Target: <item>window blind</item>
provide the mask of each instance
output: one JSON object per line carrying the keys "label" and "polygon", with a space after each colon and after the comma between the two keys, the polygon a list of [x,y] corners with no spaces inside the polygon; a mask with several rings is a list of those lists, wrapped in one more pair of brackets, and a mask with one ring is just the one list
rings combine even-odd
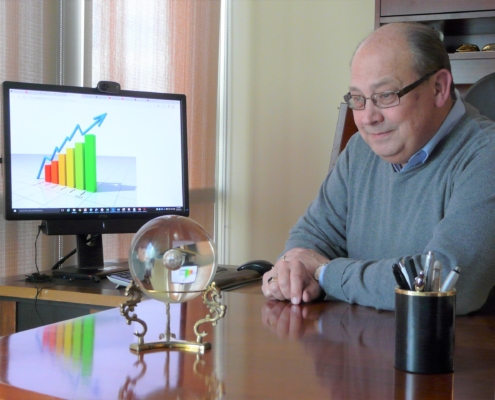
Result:
{"label": "window blind", "polygon": [[[95,87],[99,80],[118,81],[125,90],[157,91],[186,94],[188,106],[189,177],[191,198],[191,218],[200,223],[212,236],[214,225],[217,80],[220,13],[220,0],[86,0],[83,7],[84,17],[81,33],[83,37],[83,85]],[[59,84],[63,70],[60,66],[63,53],[60,46],[71,47],[61,27],[69,16],[70,7],[62,7],[67,0],[0,0],[0,80]],[[6,221],[0,218],[0,277],[34,272],[34,244],[38,230],[39,221],[20,222]],[[40,269],[48,269],[57,259],[58,238],[41,235],[38,239],[37,258]],[[105,259],[126,257],[132,235],[104,235]],[[153,179],[159,184],[160,170]],[[82,40],[76,35],[73,40]]]}

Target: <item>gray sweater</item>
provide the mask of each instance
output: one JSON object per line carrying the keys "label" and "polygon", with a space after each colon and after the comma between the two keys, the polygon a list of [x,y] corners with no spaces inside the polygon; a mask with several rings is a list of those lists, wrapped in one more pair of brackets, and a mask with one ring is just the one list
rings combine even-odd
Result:
{"label": "gray sweater", "polygon": [[425,163],[403,173],[395,173],[391,165],[375,155],[358,133],[353,136],[339,158],[337,164],[324,181],[317,197],[290,232],[285,251],[295,247],[314,249],[332,260],[325,269],[321,284],[328,298],[389,310],[394,310],[394,288],[396,284],[390,267],[404,256],[413,257],[418,263],[430,249],[443,266],[443,280],[456,265],[462,269],[457,285],[457,314],[465,314],[478,309],[483,305],[491,288],[495,285],[495,123],[483,117],[470,105],[466,104],[466,113],[448,135],[439,142]]}

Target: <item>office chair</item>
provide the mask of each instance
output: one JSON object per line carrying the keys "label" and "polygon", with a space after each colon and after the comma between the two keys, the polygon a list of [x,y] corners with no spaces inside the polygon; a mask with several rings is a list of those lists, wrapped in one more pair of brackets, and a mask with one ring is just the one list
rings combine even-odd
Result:
{"label": "office chair", "polygon": [[473,84],[466,93],[463,99],[478,109],[482,115],[484,115],[494,121],[495,121],[495,72],[482,78]]}
{"label": "office chair", "polygon": [[338,118],[336,128],[332,150],[330,160],[329,171],[332,170],[336,163],[339,155],[342,152],[351,136],[358,131],[357,127],[354,122],[352,111],[345,102],[340,104],[340,105]]}

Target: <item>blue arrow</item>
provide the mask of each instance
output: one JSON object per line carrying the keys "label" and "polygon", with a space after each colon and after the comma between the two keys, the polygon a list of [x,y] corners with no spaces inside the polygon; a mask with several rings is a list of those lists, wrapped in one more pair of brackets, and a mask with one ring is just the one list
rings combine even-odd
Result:
{"label": "blue arrow", "polygon": [[37,179],[40,179],[41,174],[46,161],[52,162],[56,154],[61,152],[67,142],[70,142],[78,130],[81,134],[82,137],[87,133],[94,127],[98,125],[99,128],[107,116],[107,112],[98,116],[94,117],[95,122],[91,125],[83,132],[79,124],[77,124],[74,130],[71,135],[65,138],[60,146],[55,148],[51,156],[51,157],[44,156],[40,169],[37,176]]}

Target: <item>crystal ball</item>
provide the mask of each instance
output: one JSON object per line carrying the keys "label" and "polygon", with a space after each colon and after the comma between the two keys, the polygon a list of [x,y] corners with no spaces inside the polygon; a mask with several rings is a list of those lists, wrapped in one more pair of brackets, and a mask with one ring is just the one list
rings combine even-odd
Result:
{"label": "crystal ball", "polygon": [[129,263],[130,271],[134,281],[143,293],[147,296],[166,303],[179,303],[188,301],[201,294],[213,279],[216,269],[215,251],[213,242],[209,235],[201,225],[189,218],[180,216],[160,216],[144,224],[132,239],[129,255]]}

